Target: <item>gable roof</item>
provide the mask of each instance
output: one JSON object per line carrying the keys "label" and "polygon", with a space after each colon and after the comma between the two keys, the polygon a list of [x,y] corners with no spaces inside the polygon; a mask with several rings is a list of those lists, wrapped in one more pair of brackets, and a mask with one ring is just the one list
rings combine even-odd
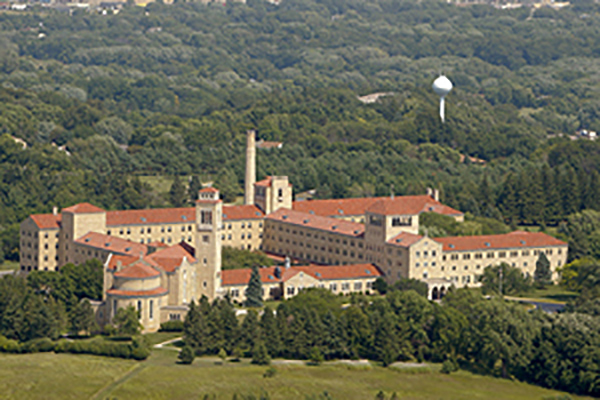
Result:
{"label": "gable roof", "polygon": [[425,212],[433,212],[444,215],[462,215],[463,213],[445,205],[427,195],[420,195],[418,196],[402,196],[393,198],[389,197],[381,198],[368,207],[366,211],[373,213],[385,215],[416,215]]}
{"label": "gable roof", "polygon": [[390,239],[387,243],[402,247],[409,247],[421,240],[424,236],[414,234],[407,232],[401,232],[401,233]]}
{"label": "gable roof", "polygon": [[218,193],[219,191],[215,188],[211,186],[207,187],[206,187],[199,190],[200,193]]}
{"label": "gable roof", "polygon": [[333,217],[360,216],[364,215],[366,211],[377,213],[404,215],[415,215],[424,212],[430,211],[445,215],[462,215],[463,213],[450,207],[446,206],[427,195],[418,195],[416,196],[375,197],[340,199],[313,200],[297,201],[293,202],[293,209],[299,211],[306,212],[317,215]]}
{"label": "gable roof", "polygon": [[274,220],[296,225],[308,227],[312,228],[355,237],[361,236],[364,232],[365,229],[364,224],[348,221],[332,218],[319,216],[288,209],[280,209],[266,216],[266,220]]}
{"label": "gable roof", "polygon": [[106,211],[102,209],[89,203],[85,202],[86,203],[81,203],[65,208],[62,209],[62,212],[77,213],[102,213]]}
{"label": "gable roof", "polygon": [[264,218],[264,212],[254,205],[239,205],[237,206],[223,206],[223,221],[231,220],[254,219],[260,219]]}
{"label": "gable roof", "polygon": [[61,221],[61,215],[59,214],[56,215],[52,214],[31,214],[30,217],[39,229],[59,229]]}
{"label": "gable roof", "polygon": [[160,272],[150,266],[145,264],[141,262],[137,262],[130,265],[115,273],[114,276],[121,278],[138,279],[142,279],[155,277],[160,276]]}
{"label": "gable roof", "polygon": [[[301,273],[305,273],[318,280],[329,280],[352,279],[372,277],[376,278],[383,275],[377,267],[372,264],[355,264],[351,265],[327,266],[308,265],[310,266],[295,266],[288,269],[281,267],[275,267],[259,268],[259,273],[261,278],[261,282],[265,284],[272,283],[279,283],[284,282]],[[252,271],[249,267],[244,269],[228,270],[222,271],[222,286],[233,286],[248,285]],[[276,268],[280,268],[281,278],[277,278],[275,274]]]}
{"label": "gable roof", "polygon": [[111,289],[107,290],[107,294],[114,296],[125,297],[156,297],[164,295],[168,293],[167,289],[160,287],[156,287],[158,288],[147,290],[131,290]]}
{"label": "gable roof", "polygon": [[183,262],[183,258],[185,257],[189,263],[195,263],[196,259],[193,254],[193,249],[190,247],[181,243],[179,243],[174,245],[157,251],[145,257],[144,260],[167,272],[171,273],[177,269]]}
{"label": "gable roof", "polygon": [[536,247],[561,246],[567,246],[567,243],[541,232],[529,232],[517,231],[506,234],[492,235],[448,237],[431,239],[443,245],[443,251],[462,251],[477,250],[529,248]]}
{"label": "gable roof", "polygon": [[132,225],[161,224],[159,223],[193,223],[195,219],[195,208],[191,207],[185,208],[173,208],[151,209],[133,210],[111,211],[107,212],[107,226]]}
{"label": "gable roof", "polygon": [[128,255],[139,256],[140,254],[144,255],[148,253],[148,249],[146,245],[120,238],[111,236],[105,234],[94,232],[89,232],[74,242],[78,244],[100,249],[114,253]]}

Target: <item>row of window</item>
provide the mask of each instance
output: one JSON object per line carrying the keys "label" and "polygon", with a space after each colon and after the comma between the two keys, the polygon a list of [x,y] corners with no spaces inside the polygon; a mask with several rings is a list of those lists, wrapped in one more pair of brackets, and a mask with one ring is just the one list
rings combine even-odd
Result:
{"label": "row of window", "polygon": [[[280,225],[277,229],[282,232],[285,230],[286,233],[290,233],[293,235],[303,236],[309,238],[313,238],[317,240],[328,241],[332,243],[334,242],[338,244],[347,245],[354,247],[355,245],[354,241],[350,240],[342,239],[338,238],[334,239],[331,237],[327,237],[323,235],[319,236],[320,235],[316,233],[306,232],[306,233],[302,230],[295,231],[293,228],[290,232],[290,228],[284,228]],[[364,243],[358,242],[358,247],[362,248]],[[271,236],[267,235],[267,238],[271,237],[276,238],[275,234]]]}
{"label": "row of window", "polygon": [[[246,227],[249,229],[253,228],[252,227],[252,222],[248,222],[247,224],[243,222],[241,224],[241,229],[245,229]],[[227,226],[228,231],[229,230],[233,229],[233,227],[232,223],[228,223],[227,225],[224,223],[222,225],[222,229],[225,230]],[[258,227],[261,228],[263,227],[263,223],[261,221],[259,224],[258,222]]]}
{"label": "row of window", "polygon": [[[119,235],[122,235],[127,234],[127,235],[131,234],[131,228],[121,228],[119,231]],[[165,233],[165,232],[169,233],[173,231],[174,227],[169,226],[167,227],[163,226],[160,230],[161,233]],[[140,230],[141,235],[145,233],[149,234],[153,232],[151,227],[146,227],[148,228],[141,227]],[[190,231],[192,231],[192,225],[185,225],[181,226],[181,232]],[[107,230],[107,235],[111,235],[112,231],[111,230]]]}
{"label": "row of window", "polygon": [[[473,255],[474,259],[482,259],[484,254],[486,258],[494,258],[496,257],[496,253],[492,251],[493,252],[479,253],[474,253]],[[545,250],[534,250],[533,255],[537,256],[542,252],[548,255],[553,255],[553,249],[547,249]],[[461,255],[463,260],[470,260],[472,253],[465,253]],[[504,258],[508,255],[506,251],[501,251],[497,253],[498,258]],[[508,253],[510,257],[519,257],[519,251],[510,251]],[[450,254],[450,260],[459,260],[459,254]],[[529,250],[521,250],[521,256],[528,256],[531,254]],[[557,254],[562,254],[562,249],[557,249]],[[445,262],[447,256],[448,255],[443,255],[442,258]],[[418,251],[417,254],[418,257]]]}

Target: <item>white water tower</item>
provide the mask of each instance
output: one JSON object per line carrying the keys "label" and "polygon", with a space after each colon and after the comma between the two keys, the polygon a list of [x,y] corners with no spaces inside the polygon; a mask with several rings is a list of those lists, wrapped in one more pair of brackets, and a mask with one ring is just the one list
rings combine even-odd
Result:
{"label": "white water tower", "polygon": [[445,118],[444,106],[445,102],[445,98],[452,89],[453,87],[452,83],[445,75],[440,75],[433,83],[433,88],[434,92],[440,96],[440,117],[442,122],[444,122]]}

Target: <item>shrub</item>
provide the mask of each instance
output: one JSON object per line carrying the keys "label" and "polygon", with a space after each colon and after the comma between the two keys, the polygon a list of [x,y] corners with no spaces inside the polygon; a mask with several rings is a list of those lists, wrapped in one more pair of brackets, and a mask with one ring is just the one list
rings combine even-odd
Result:
{"label": "shrub", "polygon": [[273,367],[269,367],[265,372],[263,375],[264,378],[269,378],[273,377],[277,374],[277,370]]}
{"label": "shrub", "polygon": [[3,336],[0,336],[0,351],[8,353],[19,353],[21,352],[21,348],[22,346],[15,340],[9,339]]}
{"label": "shrub", "polygon": [[253,349],[252,354],[252,363],[259,365],[269,365],[271,360],[265,345],[262,341],[256,343]]}
{"label": "shrub", "polygon": [[168,321],[161,323],[160,327],[160,331],[165,332],[182,332],[184,328],[184,324],[183,321],[177,320],[171,320],[173,321]]}
{"label": "shrub", "polygon": [[448,374],[449,374],[458,370],[458,367],[455,362],[449,359],[448,359],[443,362],[441,370],[441,373]]}
{"label": "shrub", "polygon": [[137,360],[143,360],[147,358],[151,353],[150,348],[146,340],[143,336],[137,336],[133,338],[131,346],[131,357]]}
{"label": "shrub", "polygon": [[35,339],[27,342],[22,345],[22,352],[29,353],[45,352],[49,352],[54,350],[55,344],[51,339],[47,338],[41,338],[39,339]]}
{"label": "shrub", "polygon": [[315,346],[311,350],[309,356],[310,364],[313,365],[320,365],[324,360],[323,354],[321,352],[319,348]]}
{"label": "shrub", "polygon": [[178,356],[179,363],[187,365],[191,364],[194,360],[195,356],[193,349],[189,346],[184,346],[180,352]]}

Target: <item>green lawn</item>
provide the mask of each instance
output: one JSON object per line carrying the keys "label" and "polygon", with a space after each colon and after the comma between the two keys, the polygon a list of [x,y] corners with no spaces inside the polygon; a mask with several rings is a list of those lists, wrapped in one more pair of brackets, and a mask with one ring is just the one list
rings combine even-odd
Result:
{"label": "green lawn", "polygon": [[215,394],[217,399],[230,400],[234,393],[257,395],[266,391],[272,400],[283,399],[301,399],[327,391],[333,399],[354,400],[373,399],[378,391],[382,390],[389,395],[395,391],[401,399],[496,399],[519,400],[543,399],[560,393],[521,383],[471,374],[463,371],[449,375],[439,373],[433,368],[419,373],[412,369],[388,369],[376,366],[366,367],[355,367],[328,364],[317,367],[301,365],[276,365],[276,377],[263,378],[266,367],[250,365],[246,359],[240,363],[228,363],[218,366],[216,358],[199,358],[190,366],[177,365],[175,350],[155,350],[148,360],[141,362],[82,355],[72,355],[48,353],[17,355],[0,354],[0,399],[44,399],[48,398],[77,399],[200,399],[206,394]]}
{"label": "green lawn", "polygon": [[579,295],[575,292],[570,291],[558,285],[553,285],[547,287],[543,289],[536,289],[532,292],[522,296],[517,296],[520,297],[535,299],[541,299],[545,300],[549,302],[564,303],[574,299]]}
{"label": "green lawn", "polygon": [[0,265],[0,271],[12,270],[16,270],[19,266],[19,262],[14,261],[4,260],[5,261],[1,264]]}

